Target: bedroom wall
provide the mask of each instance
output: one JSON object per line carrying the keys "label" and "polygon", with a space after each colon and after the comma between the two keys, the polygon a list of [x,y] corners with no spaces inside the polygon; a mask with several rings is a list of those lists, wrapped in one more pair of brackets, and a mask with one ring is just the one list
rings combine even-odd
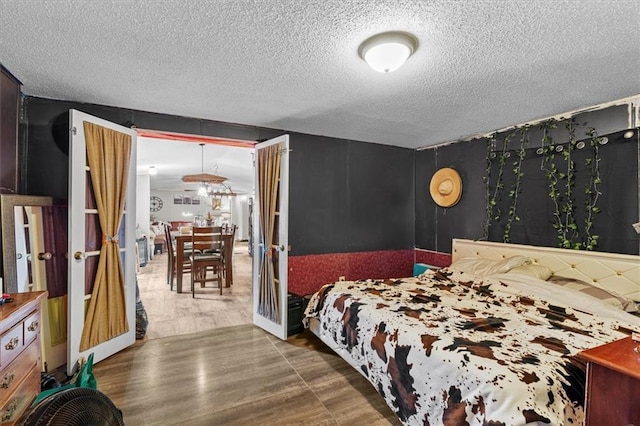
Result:
{"label": "bedroom wall", "polygon": [[[448,263],[452,238],[480,239],[485,216],[484,184],[482,180],[485,167],[485,142],[480,139],[419,151],[355,141],[289,132],[291,136],[289,237],[291,245],[289,271],[290,289],[297,294],[306,294],[341,276],[350,279],[411,275],[413,260],[442,266]],[[117,123],[132,122],[142,128],[252,140],[270,139],[287,131],[150,113],[119,108],[29,97],[24,97],[20,139],[24,150],[21,172],[21,193],[67,198],[67,156],[54,142],[51,132],[55,118],[72,107]],[[638,155],[640,144],[637,139],[619,141],[621,120],[601,113],[589,117],[588,122],[609,135],[612,142],[602,148],[603,197],[599,204],[603,210],[596,218],[596,233],[601,236],[599,251],[638,254],[638,237],[629,224],[638,221]],[[523,211],[530,212],[521,228],[514,228],[511,241],[528,244],[556,246],[555,235],[547,216],[535,212],[547,205],[546,189],[530,187],[523,196]],[[428,185],[433,173],[441,167],[452,167],[458,170],[464,180],[460,204],[448,209],[438,208],[429,197]],[[535,182],[534,172],[539,163],[530,153],[525,165],[527,178]],[[492,231],[492,240],[501,241],[501,232],[497,228]]]}
{"label": "bedroom wall", "polygon": [[[480,239],[483,235],[482,227],[486,216],[485,183],[481,180],[485,174],[486,139],[478,139],[416,152],[416,234],[417,260],[442,266],[450,259],[441,253],[450,253],[452,238]],[[637,130],[633,138],[627,139],[623,137],[628,124],[626,107],[616,107],[606,111],[590,113],[579,118],[597,129],[599,135],[608,137],[609,143],[600,146],[600,170],[602,181],[598,188],[602,193],[597,204],[602,211],[594,217],[594,234],[600,235],[597,251],[631,254],[639,254],[639,237],[630,225],[639,219],[638,176],[640,145]],[[541,157],[534,152],[541,144],[534,142],[528,150],[523,166],[523,191],[519,199],[518,210],[521,221],[516,222],[511,232],[511,243],[556,247],[558,242],[552,216],[553,206],[548,196],[549,184],[541,169]],[[436,206],[429,195],[428,186],[432,175],[441,167],[452,167],[460,173],[463,183],[462,197],[457,205],[447,209]],[[489,240],[502,242],[504,222],[492,226]],[[580,171],[577,175],[576,189],[582,193],[586,174]],[[559,129],[553,133],[556,140],[567,141],[565,128]],[[586,151],[575,151],[576,164],[583,164]],[[531,141],[540,140],[542,135],[531,132]],[[579,194],[577,200],[577,210],[583,209]],[[511,183],[508,177],[505,183],[507,189]]]}
{"label": "bedroom wall", "polygon": [[414,258],[414,194],[413,190],[414,172],[414,150],[376,144],[306,135],[292,134],[291,142],[290,175],[291,184],[289,230],[291,249],[289,261],[289,286],[298,294],[310,294],[326,283],[336,281],[343,275],[347,280],[411,275]]}
{"label": "bedroom wall", "polygon": [[138,111],[121,108],[46,99],[26,96],[23,102],[21,144],[25,147],[21,173],[21,191],[26,194],[51,196],[63,199],[68,195],[68,158],[64,146],[57,146],[51,131],[62,131],[62,140],[67,140],[68,123],[63,120],[69,109],[76,109],[116,123],[133,123],[140,128],[250,140],[266,140],[287,132],[291,135],[289,234],[291,249],[289,256],[289,290],[297,294],[306,294],[341,276],[351,279],[369,276],[382,277],[410,274],[414,258],[413,150],[382,145],[288,132],[284,130],[270,129]]}

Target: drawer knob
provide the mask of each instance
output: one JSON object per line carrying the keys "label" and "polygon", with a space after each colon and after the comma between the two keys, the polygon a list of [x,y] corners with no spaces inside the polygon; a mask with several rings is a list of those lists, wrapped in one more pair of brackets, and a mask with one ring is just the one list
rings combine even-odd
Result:
{"label": "drawer knob", "polygon": [[5,349],[8,350],[13,350],[17,348],[20,341],[21,340],[17,337],[13,337],[5,346]]}
{"label": "drawer knob", "polygon": [[15,377],[15,373],[13,370],[6,375],[5,376],[1,385],[0,386],[1,388],[5,389],[9,388]]}
{"label": "drawer knob", "polygon": [[27,327],[28,331],[32,332],[37,330],[39,325],[39,323],[38,321],[34,321]]}

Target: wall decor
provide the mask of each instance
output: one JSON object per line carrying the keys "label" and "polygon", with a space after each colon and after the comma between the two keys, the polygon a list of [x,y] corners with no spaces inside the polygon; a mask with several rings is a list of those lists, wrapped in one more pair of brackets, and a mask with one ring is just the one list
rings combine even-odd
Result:
{"label": "wall decor", "polygon": [[157,196],[151,196],[150,201],[150,211],[153,212],[157,212],[161,210],[163,206],[163,202],[161,198]]}
{"label": "wall decor", "polygon": [[[600,172],[599,147],[606,138],[598,137],[595,128],[576,122],[575,118],[546,120],[537,126],[541,133],[541,146],[534,150],[530,150],[530,126],[522,126],[501,134],[493,133],[486,141],[485,173],[483,177],[486,205],[485,220],[482,226],[483,239],[496,238],[501,228],[503,242],[511,242],[513,226],[522,220],[517,210],[518,201],[525,185],[538,185],[539,179],[533,176],[525,181],[524,163],[527,158],[536,158],[527,152],[535,153],[540,159],[539,169],[546,180],[548,188],[547,193],[550,203],[549,219],[556,233],[558,246],[562,248],[592,250],[597,246],[598,238],[594,231],[594,217],[600,210],[597,204],[601,193],[598,186],[603,182]],[[518,147],[511,147],[516,137],[519,141]],[[583,129],[586,139],[578,136]],[[511,174],[507,171],[508,161],[511,166]],[[563,127],[567,135],[558,133]],[[498,229],[492,231],[492,227],[497,225]],[[583,208],[578,208],[582,202]]]}
{"label": "wall decor", "polygon": [[[508,194],[510,202],[507,214],[507,221],[503,236],[503,242],[507,243],[510,242],[510,233],[514,221],[520,221],[520,218],[517,214],[517,209],[518,197],[522,191],[522,179],[524,176],[522,169],[522,163],[525,157],[528,144],[528,134],[529,126],[525,126],[516,131],[513,132],[507,137],[509,142],[518,132],[520,135],[520,144],[517,150],[515,151],[516,157],[512,163],[513,167],[512,171],[515,177],[515,181]],[[508,145],[507,140],[504,145]]]}

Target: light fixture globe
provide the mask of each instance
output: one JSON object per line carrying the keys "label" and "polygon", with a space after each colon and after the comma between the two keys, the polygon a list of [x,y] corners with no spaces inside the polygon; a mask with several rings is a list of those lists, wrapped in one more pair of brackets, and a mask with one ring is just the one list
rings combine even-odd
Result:
{"label": "light fixture globe", "polygon": [[416,50],[418,46],[418,41],[416,37],[409,33],[397,31],[392,31],[375,35],[365,40],[360,46],[358,51],[361,58],[367,62],[371,68],[379,72],[386,73],[394,71],[401,67],[405,62]]}

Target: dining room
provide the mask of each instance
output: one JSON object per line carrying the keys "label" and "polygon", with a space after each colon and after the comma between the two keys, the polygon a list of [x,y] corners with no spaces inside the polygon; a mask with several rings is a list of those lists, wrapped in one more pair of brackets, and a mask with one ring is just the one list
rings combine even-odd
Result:
{"label": "dining room", "polygon": [[[170,280],[170,268],[171,260],[170,245],[165,250],[157,250],[152,258],[144,266],[140,267],[137,277],[141,302],[147,317],[147,326],[144,339],[154,339],[252,323],[251,289],[252,263],[247,240],[232,240],[232,234],[226,231],[223,235],[223,248],[227,262],[222,273],[222,289],[215,283],[206,283],[203,287],[197,282],[192,294],[191,287],[192,276],[189,268],[176,268],[172,286]],[[188,260],[188,256],[184,256],[185,244],[187,248],[192,237],[183,229],[184,235],[178,230],[173,232],[173,241],[180,243],[180,249],[176,249],[176,254],[183,253],[179,262],[176,255],[176,265],[184,265]]]}

